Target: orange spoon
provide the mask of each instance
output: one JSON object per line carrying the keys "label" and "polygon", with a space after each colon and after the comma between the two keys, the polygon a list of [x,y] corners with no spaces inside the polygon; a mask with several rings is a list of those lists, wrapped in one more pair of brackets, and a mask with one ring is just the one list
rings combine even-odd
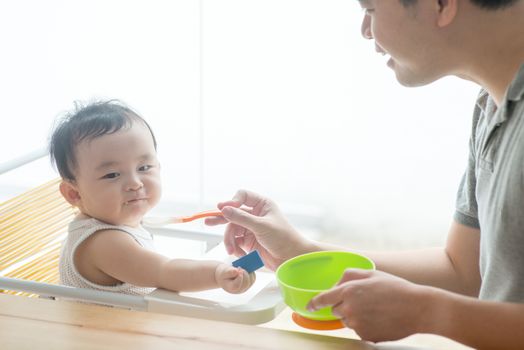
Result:
{"label": "orange spoon", "polygon": [[147,217],[143,218],[142,223],[147,226],[158,227],[170,224],[190,222],[191,221],[202,218],[209,217],[224,216],[220,211],[206,211],[200,212],[189,216],[173,217]]}

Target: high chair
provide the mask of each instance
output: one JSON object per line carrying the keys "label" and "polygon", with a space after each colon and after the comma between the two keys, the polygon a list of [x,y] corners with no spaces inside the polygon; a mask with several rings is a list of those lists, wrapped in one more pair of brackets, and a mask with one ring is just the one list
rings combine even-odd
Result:
{"label": "high chair", "polygon": [[[45,297],[60,300],[73,300],[145,311],[175,314],[185,316],[250,324],[264,323],[273,319],[284,307],[273,273],[265,272],[257,272],[257,281],[253,287],[242,295],[231,295],[219,289],[194,293],[178,293],[158,289],[146,296],[135,296],[59,285],[58,262],[61,243],[67,235],[67,226],[78,211],[63,199],[58,188],[61,179],[55,179],[0,203],[0,293],[16,294],[26,297]],[[207,253],[199,258],[227,260],[228,258],[221,242],[222,236],[201,230],[179,229],[172,226],[161,228],[148,228],[153,235],[195,240],[205,242]],[[40,151],[39,157],[24,157],[0,164],[0,174],[46,155]]]}
{"label": "high chair", "polygon": [[[0,204],[0,270],[3,276],[53,284],[59,284],[58,269],[57,270],[60,245],[67,231],[67,226],[76,213],[76,209],[64,200],[58,190],[60,179],[55,179]],[[26,293],[14,293],[18,294],[28,294]]]}

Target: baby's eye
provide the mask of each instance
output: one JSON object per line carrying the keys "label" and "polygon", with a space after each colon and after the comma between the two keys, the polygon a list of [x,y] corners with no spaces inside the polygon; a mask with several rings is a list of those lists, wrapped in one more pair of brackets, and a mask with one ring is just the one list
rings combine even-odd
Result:
{"label": "baby's eye", "polygon": [[139,171],[147,171],[151,169],[152,168],[154,167],[151,165],[144,165],[140,167],[139,166]]}
{"label": "baby's eye", "polygon": [[112,172],[114,173],[109,173],[103,176],[102,178],[105,179],[112,179],[117,177],[121,175],[120,174],[116,172]]}

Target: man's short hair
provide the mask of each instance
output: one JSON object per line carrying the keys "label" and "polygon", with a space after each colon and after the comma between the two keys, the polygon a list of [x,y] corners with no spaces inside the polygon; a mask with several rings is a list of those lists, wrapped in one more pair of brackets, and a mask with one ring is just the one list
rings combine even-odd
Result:
{"label": "man's short hair", "polygon": [[[469,0],[473,3],[481,8],[492,10],[495,10],[511,6],[512,5],[518,1],[519,0]],[[416,0],[400,0],[400,1],[405,7],[412,5],[418,1]]]}

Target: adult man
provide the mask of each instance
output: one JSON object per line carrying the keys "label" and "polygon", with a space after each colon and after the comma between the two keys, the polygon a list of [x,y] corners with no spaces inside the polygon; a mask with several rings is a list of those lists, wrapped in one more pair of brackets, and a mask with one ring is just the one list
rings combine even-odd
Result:
{"label": "adult man", "polygon": [[[405,86],[417,86],[427,84],[447,75],[455,75],[478,83],[483,89],[478,98],[474,115],[468,166],[458,193],[455,217],[449,230],[447,244],[444,248],[395,253],[364,252],[376,262],[378,271],[347,270],[337,286],[313,299],[309,306],[312,310],[332,305],[334,313],[365,340],[377,341],[398,339],[416,333],[432,333],[442,335],[476,348],[524,348],[524,207],[524,0],[358,0],[365,11],[362,27],[363,37],[375,40],[377,52],[392,56],[387,65],[395,72],[398,81]],[[247,250],[258,249],[267,265],[272,269],[293,256],[311,251],[342,248],[307,240],[291,227],[272,201],[247,191],[238,191],[233,200],[218,204],[229,224],[226,230],[225,243],[229,252],[240,256]],[[219,219],[211,219],[208,224],[224,223]]]}

